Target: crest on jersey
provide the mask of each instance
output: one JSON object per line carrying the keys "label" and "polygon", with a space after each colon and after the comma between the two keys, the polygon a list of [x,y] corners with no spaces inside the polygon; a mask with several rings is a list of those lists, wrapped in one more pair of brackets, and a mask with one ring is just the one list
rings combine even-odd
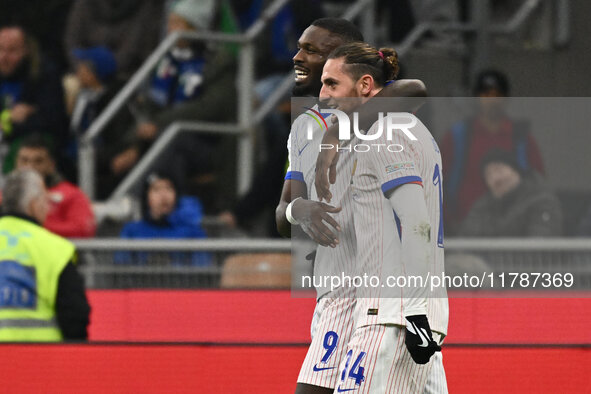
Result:
{"label": "crest on jersey", "polygon": [[[310,117],[316,121],[321,130],[325,131],[329,128],[322,114],[319,112],[311,108],[305,107],[304,108],[308,110],[308,111],[304,113],[306,115]],[[313,139],[313,131],[312,124],[308,122],[307,137],[308,141]]]}

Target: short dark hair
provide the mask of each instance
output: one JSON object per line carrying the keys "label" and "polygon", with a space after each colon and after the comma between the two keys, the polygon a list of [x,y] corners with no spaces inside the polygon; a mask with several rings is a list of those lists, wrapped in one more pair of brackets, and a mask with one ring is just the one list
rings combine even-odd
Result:
{"label": "short dark hair", "polygon": [[20,145],[19,149],[23,148],[40,149],[45,149],[48,153],[51,158],[55,159],[54,145],[49,136],[39,133],[33,133],[24,139]]}
{"label": "short dark hair", "polygon": [[333,34],[338,36],[342,39],[344,43],[356,42],[360,42],[364,41],[364,38],[357,26],[348,20],[340,18],[327,17],[318,19],[312,22],[312,26],[320,27],[327,30]]}
{"label": "short dark hair", "polygon": [[165,170],[158,169],[149,173],[144,180],[144,186],[142,192],[141,199],[141,203],[142,213],[144,218],[149,218],[150,214],[150,209],[148,201],[148,194],[150,189],[154,182],[161,180],[166,180],[170,182],[176,194],[176,199],[175,204],[178,202],[181,192],[177,178],[175,175]]}

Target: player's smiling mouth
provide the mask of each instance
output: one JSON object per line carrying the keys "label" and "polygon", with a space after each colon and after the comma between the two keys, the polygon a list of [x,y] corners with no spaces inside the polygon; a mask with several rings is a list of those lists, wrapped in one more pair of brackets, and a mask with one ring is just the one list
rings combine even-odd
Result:
{"label": "player's smiling mouth", "polygon": [[304,82],[307,78],[309,74],[309,70],[305,68],[299,66],[295,66],[297,67],[294,67],[295,77],[295,81],[296,83],[300,83]]}

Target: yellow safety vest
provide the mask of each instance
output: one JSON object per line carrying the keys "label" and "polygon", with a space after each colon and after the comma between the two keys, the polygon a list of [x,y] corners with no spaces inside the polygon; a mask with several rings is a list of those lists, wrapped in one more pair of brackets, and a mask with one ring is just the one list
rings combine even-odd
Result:
{"label": "yellow safety vest", "polygon": [[9,341],[13,342],[30,341],[49,342],[62,340],[62,335],[56,321],[56,300],[59,277],[67,264],[74,257],[75,247],[71,242],[50,232],[30,221],[12,216],[0,217],[0,341]]}

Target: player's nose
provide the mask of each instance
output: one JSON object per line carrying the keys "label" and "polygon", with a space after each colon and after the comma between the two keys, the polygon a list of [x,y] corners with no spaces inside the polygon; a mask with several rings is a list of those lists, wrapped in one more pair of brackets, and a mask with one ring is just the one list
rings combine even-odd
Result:
{"label": "player's nose", "polygon": [[325,85],[323,84],[320,91],[319,95],[319,99],[322,101],[327,101],[330,97],[328,94],[326,88],[325,90]]}
{"label": "player's nose", "polygon": [[294,64],[303,63],[304,61],[304,55],[302,50],[300,49],[299,49],[292,59]]}

